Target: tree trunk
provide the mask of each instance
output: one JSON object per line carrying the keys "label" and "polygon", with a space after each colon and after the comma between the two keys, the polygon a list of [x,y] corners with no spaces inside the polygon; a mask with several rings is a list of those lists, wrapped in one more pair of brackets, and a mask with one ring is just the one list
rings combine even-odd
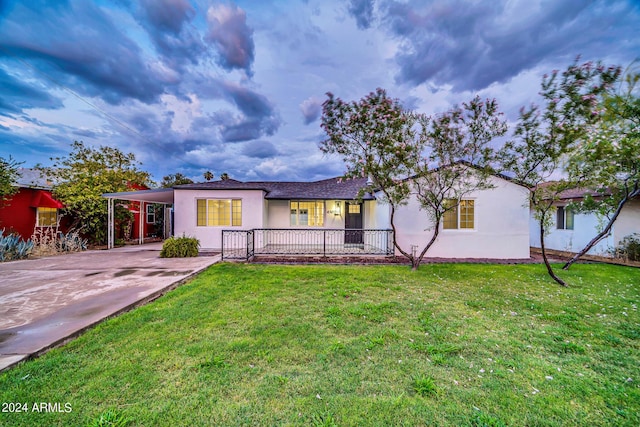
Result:
{"label": "tree trunk", "polygon": [[398,249],[401,254],[411,261],[412,266],[412,270],[418,269],[415,265],[415,260],[413,254],[409,254],[400,247],[397,242],[395,222],[395,206],[392,204],[390,204],[391,208],[390,220],[390,224],[393,231],[393,241],[394,247]]}
{"label": "tree trunk", "polygon": [[561,279],[556,275],[548,260],[545,247],[544,240],[544,214],[539,221],[539,225],[541,246],[542,257],[548,273],[552,279],[562,286],[567,287],[568,285]]}
{"label": "tree trunk", "polygon": [[[412,265],[412,270],[417,270],[423,258],[432,245],[434,244],[439,234],[439,226],[440,220],[438,219],[435,223],[435,228],[434,233],[432,237],[428,243],[423,249],[420,254]],[[413,266],[414,263],[416,265],[414,266]]]}

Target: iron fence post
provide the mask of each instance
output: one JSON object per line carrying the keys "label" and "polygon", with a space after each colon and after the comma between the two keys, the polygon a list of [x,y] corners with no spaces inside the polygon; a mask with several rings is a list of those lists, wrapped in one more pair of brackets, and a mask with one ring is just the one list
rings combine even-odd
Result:
{"label": "iron fence post", "polygon": [[326,257],[326,230],[323,230],[323,257]]}

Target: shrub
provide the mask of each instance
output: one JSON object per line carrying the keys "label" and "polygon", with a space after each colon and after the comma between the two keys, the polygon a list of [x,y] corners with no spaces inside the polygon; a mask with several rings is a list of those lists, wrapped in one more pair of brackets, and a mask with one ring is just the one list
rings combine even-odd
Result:
{"label": "shrub", "polygon": [[182,236],[177,238],[171,237],[164,242],[160,255],[160,257],[165,258],[190,257],[194,257],[198,256],[200,244],[198,239],[191,237]]}
{"label": "shrub", "polygon": [[77,252],[87,250],[87,239],[82,238],[78,231],[70,231],[66,234],[58,231],[56,228],[48,227],[37,227],[31,238],[34,244],[32,254],[38,256],[44,256],[70,252]]}
{"label": "shrub", "polygon": [[631,261],[640,261],[640,234],[634,233],[623,238],[618,245],[615,250],[615,256],[618,258],[622,258]]}
{"label": "shrub", "polygon": [[0,262],[27,258],[33,249],[33,241],[29,239],[25,241],[17,234],[12,234],[4,235],[5,229],[0,230]]}

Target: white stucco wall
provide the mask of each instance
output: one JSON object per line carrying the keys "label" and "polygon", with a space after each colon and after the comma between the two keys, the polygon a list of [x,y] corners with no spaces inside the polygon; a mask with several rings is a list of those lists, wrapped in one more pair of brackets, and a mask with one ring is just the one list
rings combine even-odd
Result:
{"label": "white stucco wall", "polygon": [[[184,235],[200,239],[201,250],[221,250],[222,229],[230,229],[245,230],[264,227],[263,220],[264,216],[263,212],[265,205],[263,199],[264,192],[260,190],[174,190],[174,236],[180,236]],[[223,226],[219,227],[197,226],[197,199],[242,199],[242,226]]]}
{"label": "white stucco wall", "polygon": [[626,236],[636,233],[640,234],[640,199],[636,199],[627,203],[620,214],[614,225],[614,240],[616,245]]}
{"label": "white stucco wall", "polygon": [[[530,257],[529,248],[529,210],[527,204],[528,190],[501,178],[493,177],[492,182],[496,188],[471,193],[467,198],[475,201],[475,230],[443,230],[440,223],[440,235],[425,257],[464,258],[524,259]],[[410,252],[412,245],[417,246],[417,251],[421,251],[433,234],[433,230],[427,230],[431,225],[424,212],[420,210],[416,198],[412,196],[408,205],[399,207],[396,212],[397,241],[405,251]],[[375,215],[380,224],[386,221],[385,227],[389,226],[389,205],[379,204]]]}
{"label": "white stucco wall", "polygon": [[[589,241],[595,237],[605,224],[594,214],[574,214],[574,230],[558,230],[554,221],[552,228],[545,237],[545,247],[550,249],[573,252],[577,252],[583,249]],[[591,249],[587,254],[606,256],[611,255],[611,251],[625,236],[635,233],[640,233],[640,200],[633,200],[624,207],[613,226],[611,235],[604,239]],[[540,248],[540,239],[538,225],[531,214],[530,224],[531,234],[530,243],[532,247]]]}
{"label": "white stucco wall", "polygon": [[[545,247],[550,249],[573,252],[578,252],[595,236],[602,227],[602,225],[595,214],[574,214],[574,230],[557,229],[554,212],[554,220],[551,228],[545,238]],[[539,224],[533,217],[533,212],[531,212],[530,223],[530,246],[537,248],[541,248],[540,239]],[[591,249],[588,253],[594,255],[606,255],[608,251],[613,245],[613,236],[604,239]]]}

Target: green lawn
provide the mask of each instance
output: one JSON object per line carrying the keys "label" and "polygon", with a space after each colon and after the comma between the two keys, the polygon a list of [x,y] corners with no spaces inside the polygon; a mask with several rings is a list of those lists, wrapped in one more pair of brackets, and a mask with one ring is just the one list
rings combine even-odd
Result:
{"label": "green lawn", "polygon": [[[0,375],[0,401],[27,403],[28,413],[0,413],[0,425],[98,425],[99,415],[127,421],[130,426],[288,425],[361,426],[415,425],[488,426],[640,425],[640,269],[601,265],[576,265],[562,276],[572,285],[567,290],[554,284],[540,265],[478,265],[456,264],[424,265],[415,273],[405,266],[276,266],[219,264],[157,301],[102,324],[67,345]],[[31,411],[36,402],[68,403],[72,412],[40,413]]]}

